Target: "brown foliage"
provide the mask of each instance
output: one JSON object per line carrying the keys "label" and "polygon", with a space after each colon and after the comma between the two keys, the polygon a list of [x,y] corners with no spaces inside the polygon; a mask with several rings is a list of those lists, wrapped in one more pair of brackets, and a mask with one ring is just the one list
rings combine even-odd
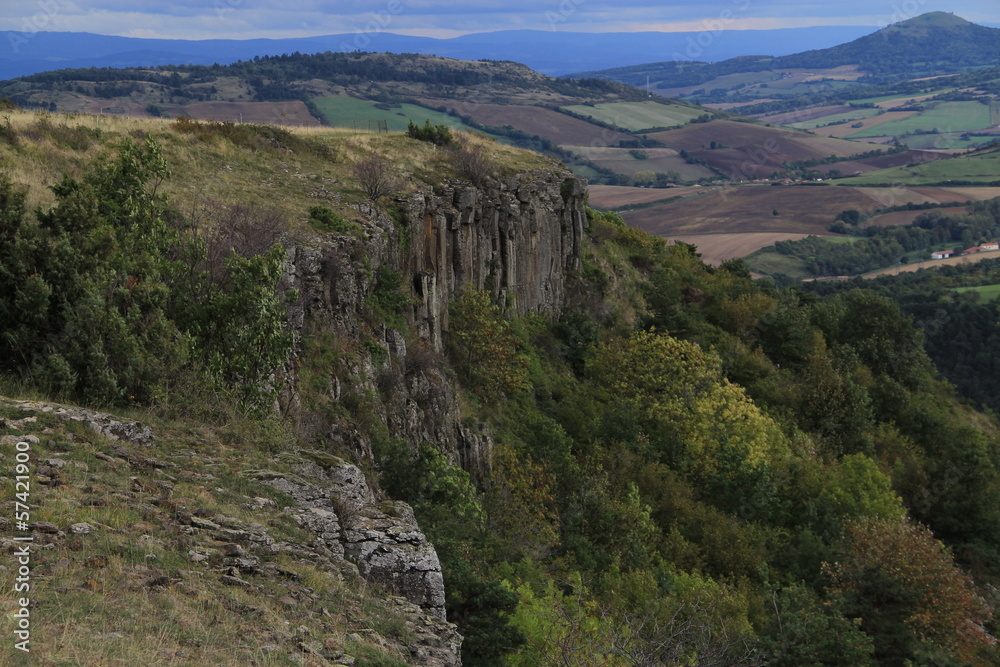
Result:
{"label": "brown foliage", "polygon": [[370,201],[375,203],[382,197],[389,194],[396,186],[396,180],[392,170],[392,164],[385,156],[373,154],[354,164],[352,170],[353,176],[359,180],[362,190]]}

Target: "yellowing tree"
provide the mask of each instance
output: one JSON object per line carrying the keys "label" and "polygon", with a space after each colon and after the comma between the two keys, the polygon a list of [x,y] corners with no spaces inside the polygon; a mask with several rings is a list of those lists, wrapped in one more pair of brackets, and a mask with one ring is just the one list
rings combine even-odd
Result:
{"label": "yellowing tree", "polygon": [[606,343],[598,347],[591,370],[599,382],[609,389],[609,398],[618,410],[632,412],[647,432],[668,431],[678,450],[670,457],[696,475],[729,475],[757,468],[785,457],[789,451],[787,440],[777,423],[759,410],[742,387],[731,383],[722,376],[719,358],[695,344],[651,331],[644,331],[618,343]]}

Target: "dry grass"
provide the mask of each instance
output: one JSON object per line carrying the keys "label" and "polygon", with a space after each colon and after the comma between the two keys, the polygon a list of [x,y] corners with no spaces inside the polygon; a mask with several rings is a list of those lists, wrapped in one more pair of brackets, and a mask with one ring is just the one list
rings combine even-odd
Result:
{"label": "dry grass", "polygon": [[[30,429],[42,440],[32,448],[31,520],[53,522],[65,533],[58,536],[38,535],[31,557],[31,654],[24,656],[8,641],[0,642],[0,664],[7,665],[249,665],[328,664],[299,650],[300,641],[337,645],[353,652],[399,660],[408,632],[401,616],[373,590],[317,563],[284,553],[246,547],[265,566],[279,567],[278,574],[239,574],[254,590],[224,583],[223,542],[183,524],[182,514],[223,515],[247,523],[261,523],[275,540],[307,544],[312,538],[280,510],[289,500],[281,494],[240,474],[246,468],[285,470],[297,457],[287,452],[278,456],[217,429],[177,422],[153,421],[157,440],[151,448],[124,447],[130,454],[157,460],[161,467],[150,468],[125,461],[120,446],[80,426],[43,414]],[[0,605],[7,613],[18,608],[13,555],[6,550],[0,557]],[[58,469],[56,487],[37,484],[39,467],[55,457],[67,463]],[[0,484],[5,516],[13,516],[14,485],[7,475]],[[250,501],[258,496],[277,500],[277,507],[251,508]],[[89,534],[73,534],[68,526],[84,521],[94,528]],[[9,639],[15,620],[5,614],[1,630]],[[9,417],[24,416],[0,402],[0,414]],[[198,563],[188,555],[193,550],[210,556]],[[360,641],[347,635],[375,627]],[[166,493],[157,483],[168,482],[173,489]]]}
{"label": "dry grass", "polygon": [[[0,115],[0,140],[0,164],[14,182],[29,187],[28,208],[51,206],[55,198],[49,189],[66,174],[78,178],[98,156],[126,137],[139,141],[150,135],[161,144],[172,173],[162,189],[182,211],[194,212],[206,201],[236,201],[249,205],[275,209],[301,229],[306,223],[308,209],[318,203],[332,207],[347,219],[359,218],[355,207],[366,199],[351,171],[353,164],[376,152],[391,157],[400,188],[393,195],[407,195],[424,183],[431,184],[459,176],[447,152],[399,133],[380,134],[324,127],[280,127],[248,124],[238,125],[208,124],[201,133],[180,132],[175,121],[165,119],[42,113],[15,111]],[[539,155],[502,145],[474,134],[462,136],[464,142],[486,147],[493,161],[507,171],[552,168],[555,163]],[[240,141],[255,132],[261,135],[259,140]]]}

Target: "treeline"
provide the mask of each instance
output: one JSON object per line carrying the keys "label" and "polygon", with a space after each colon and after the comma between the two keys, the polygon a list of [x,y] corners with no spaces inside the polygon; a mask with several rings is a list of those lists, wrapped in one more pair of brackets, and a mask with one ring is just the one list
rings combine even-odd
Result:
{"label": "treeline", "polygon": [[581,80],[555,79],[546,84],[526,76],[527,70],[516,67],[502,68],[479,68],[436,62],[418,54],[367,53],[363,52],[303,54],[296,52],[277,56],[261,56],[231,64],[158,66],[154,68],[100,68],[68,69],[39,73],[11,81],[6,88],[0,88],[0,94],[16,94],[23,82],[50,85],[79,81],[102,83],[99,89],[107,91],[123,89],[130,82],[148,82],[177,89],[183,86],[215,82],[219,77],[240,77],[253,88],[255,101],[279,101],[303,98],[299,83],[312,79],[320,79],[336,84],[347,86],[398,81],[450,87],[465,87],[487,84],[522,88],[542,86],[560,94],[594,96],[615,95],[639,99],[640,93],[619,83],[596,79]]}
{"label": "treeline", "polygon": [[149,138],[143,145],[125,139],[114,154],[96,163],[80,181],[66,176],[52,188],[57,199],[53,208],[27,213],[26,191],[0,176],[0,373],[21,379],[50,395],[105,405],[171,406],[177,410],[211,411],[203,395],[215,395],[216,408],[227,403],[252,413],[270,410],[278,389],[272,375],[290,355],[292,338],[283,325],[285,296],[279,290],[286,252],[279,242],[280,225],[240,206],[219,217],[219,226],[209,235],[202,234],[155,190],[170,173],[158,144]]}
{"label": "treeline", "polygon": [[[983,300],[976,291],[960,293],[956,289],[1000,284],[1000,259],[988,259],[969,265],[946,265],[934,270],[880,277],[873,281],[865,281],[866,286],[893,300],[910,316],[922,332],[925,349],[937,368],[957,388],[958,394],[1000,415],[1000,312],[995,301]],[[812,283],[802,287],[808,291],[825,295],[858,288],[854,282],[847,285],[834,283]]]}
{"label": "treeline", "polygon": [[863,229],[853,224],[861,221],[857,211],[845,211],[831,227],[832,231],[850,234],[861,237],[850,243],[837,243],[814,235],[800,240],[779,241],[774,246],[774,252],[799,258],[804,261],[810,273],[817,276],[834,276],[855,275],[897,264],[906,254],[921,250],[944,249],[962,251],[981,242],[1000,238],[1000,198],[972,204],[968,214],[950,216],[937,211],[929,211],[921,214],[909,226],[869,226]]}

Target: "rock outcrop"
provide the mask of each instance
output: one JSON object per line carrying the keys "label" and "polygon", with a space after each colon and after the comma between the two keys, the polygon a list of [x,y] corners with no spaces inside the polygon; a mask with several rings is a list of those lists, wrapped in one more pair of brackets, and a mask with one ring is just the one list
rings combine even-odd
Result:
{"label": "rock outcrop", "polygon": [[[365,236],[329,235],[310,247],[295,247],[288,260],[287,281],[300,291],[300,300],[290,314],[291,325],[300,337],[328,336],[341,341],[367,339],[384,350],[384,362],[365,354],[340,359],[338,367],[325,369],[326,397],[337,402],[359,395],[375,399],[369,406],[373,418],[387,425],[392,436],[415,445],[430,441],[452,461],[479,478],[488,470],[493,441],[481,425],[461,421],[454,388],[439,363],[448,322],[448,305],[465,284],[490,291],[512,316],[535,312],[556,316],[564,302],[570,273],[579,266],[586,219],[585,182],[557,169],[519,174],[479,186],[455,180],[395,202],[395,219],[370,209]],[[332,425],[300,403],[296,360],[292,360],[282,410],[298,416],[302,430],[348,450],[362,461],[372,459],[371,445],[361,431]],[[414,300],[401,316],[417,331],[418,339],[410,341],[372,316],[369,300],[377,290],[379,272],[386,270],[399,272]]]}
{"label": "rock outcrop", "polygon": [[377,503],[360,469],[335,457],[323,457],[324,465],[308,462],[293,465],[293,474],[259,471],[248,474],[291,496],[296,502],[296,507],[290,510],[297,522],[317,535],[330,552],[354,564],[365,578],[410,601],[442,620],[446,619],[443,575],[436,552],[419,528],[412,510],[406,503],[389,501]]}

